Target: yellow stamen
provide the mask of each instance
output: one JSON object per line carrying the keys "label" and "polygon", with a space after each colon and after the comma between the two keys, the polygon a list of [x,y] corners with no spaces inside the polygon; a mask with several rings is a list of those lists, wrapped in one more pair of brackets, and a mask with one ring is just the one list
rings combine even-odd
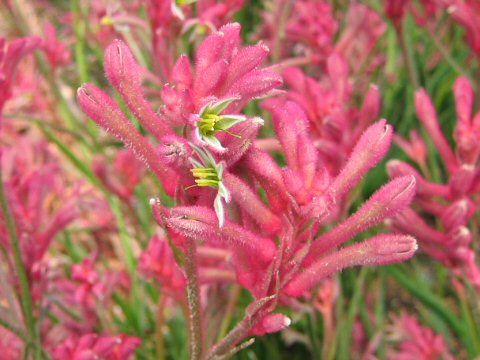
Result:
{"label": "yellow stamen", "polygon": [[217,188],[220,182],[217,171],[212,166],[207,168],[194,168],[190,170],[192,174],[196,179],[195,180],[197,186],[213,187]]}

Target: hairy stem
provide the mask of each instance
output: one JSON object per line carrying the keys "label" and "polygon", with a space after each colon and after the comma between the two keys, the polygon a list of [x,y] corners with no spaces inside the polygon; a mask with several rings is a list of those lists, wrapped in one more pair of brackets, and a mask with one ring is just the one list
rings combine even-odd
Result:
{"label": "hairy stem", "polygon": [[196,245],[194,240],[188,237],[185,261],[185,269],[187,280],[187,298],[189,310],[190,347],[190,356],[191,360],[197,360],[201,359],[202,349],[202,328],[201,323],[200,302],[198,281],[198,277],[196,255]]}

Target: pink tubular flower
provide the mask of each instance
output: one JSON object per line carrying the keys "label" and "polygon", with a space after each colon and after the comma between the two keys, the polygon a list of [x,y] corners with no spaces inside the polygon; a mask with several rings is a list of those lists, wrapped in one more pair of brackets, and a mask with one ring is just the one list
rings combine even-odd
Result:
{"label": "pink tubular flower", "polygon": [[[456,146],[455,152],[449,145],[440,128],[434,107],[425,90],[418,91],[415,98],[417,113],[422,123],[429,133],[448,170],[446,182],[442,184],[430,182],[427,177],[428,171],[423,154],[420,158],[404,140],[399,139],[399,143],[406,152],[420,167],[420,172],[406,163],[396,160],[389,161],[388,170],[391,177],[413,175],[417,179],[418,191],[414,201],[417,211],[406,210],[393,218],[392,224],[395,229],[416,236],[422,250],[451,269],[454,274],[468,278],[480,290],[480,270],[475,261],[474,252],[470,245],[471,233],[468,223],[478,209],[478,192],[480,188],[478,181],[478,164],[480,149],[478,138],[480,134],[480,114],[472,115],[473,97],[473,90],[467,79],[459,77],[454,84],[454,91],[457,113],[457,124],[454,134]],[[441,224],[440,228],[422,219],[422,216],[428,214],[435,216]]]}
{"label": "pink tubular flower", "polygon": [[387,16],[391,19],[395,27],[400,28],[408,6],[410,1],[411,0],[386,0],[385,3],[385,12]]}
{"label": "pink tubular flower", "polygon": [[436,359],[441,360],[453,360],[454,358],[449,351],[447,344],[442,336],[434,333],[430,328],[421,326],[417,319],[411,315],[403,314],[393,319],[393,323],[390,328],[390,333],[389,337],[391,341],[398,344],[395,350],[390,350],[388,354],[388,358],[394,360],[409,360],[411,359],[426,360]]}
{"label": "pink tubular flower", "polygon": [[[385,23],[376,11],[372,10],[369,6],[356,2],[352,2],[346,15],[346,28],[340,35],[338,40],[335,45],[335,51],[348,60],[353,72],[356,74],[367,64],[369,73],[383,61],[381,53],[372,57],[373,51],[378,41],[385,32],[387,27]],[[368,64],[368,56],[372,58],[370,64]]]}
{"label": "pink tubular flower", "polygon": [[[176,86],[165,85],[162,91],[162,98],[165,104],[161,109],[162,113],[171,124],[178,125],[189,125],[195,130],[198,126],[203,135],[207,135],[207,129],[213,135],[217,134],[216,130],[227,130],[222,128],[216,129],[215,124],[222,119],[213,115],[219,115],[222,111],[223,116],[234,117],[239,115],[238,111],[250,100],[267,94],[282,83],[281,77],[270,71],[260,69],[259,66],[268,54],[268,48],[262,44],[240,48],[240,26],[236,24],[229,24],[224,26],[217,32],[209,36],[197,49],[195,70],[191,65],[189,60],[184,56],[178,60],[172,72],[172,79]],[[228,99],[232,99],[227,108],[222,105],[222,110],[205,111],[205,106],[214,107]],[[207,120],[213,122],[212,129],[202,125],[201,119],[206,126]]]}
{"label": "pink tubular flower", "polygon": [[105,69],[107,78],[112,85],[120,94],[131,111],[144,127],[159,140],[164,136],[172,132],[165,123],[153,110],[143,96],[143,90],[141,84],[141,68],[135,60],[133,55],[127,45],[119,40],[115,40],[105,51]]}
{"label": "pink tubular flower", "polygon": [[321,259],[305,269],[304,272],[297,276],[286,286],[285,291],[287,295],[294,296],[299,296],[319,282],[318,279],[322,279],[331,275],[347,267],[362,265],[382,265],[405,261],[412,257],[417,248],[416,241],[413,237],[400,235],[380,235],[366,241],[347,247],[336,252]]}
{"label": "pink tubular flower", "polygon": [[157,235],[155,235],[150,241],[147,249],[142,254],[139,259],[139,272],[147,277],[152,277],[160,283],[163,288],[182,299],[184,294],[186,281],[184,273],[179,267],[176,262],[173,254],[166,240]]}
{"label": "pink tubular flower", "polygon": [[448,6],[448,10],[451,14],[454,20],[462,25],[466,31],[466,37],[472,51],[477,57],[480,53],[480,27],[479,23],[480,15],[480,7],[477,1],[473,0],[467,0],[463,1],[459,0],[445,0],[446,5]]}
{"label": "pink tubular flower", "polygon": [[[299,68],[287,68],[283,74],[289,88],[284,97],[298,104],[305,112],[314,144],[319,149],[321,158],[325,162],[331,173],[335,174],[341,169],[361,134],[379,115],[381,105],[380,94],[376,86],[370,86],[364,100],[363,106],[359,109],[350,106],[353,89],[349,80],[349,67],[345,59],[338,54],[333,54],[327,60],[327,78],[318,81],[305,75]],[[270,110],[283,104],[286,100],[277,98],[263,102],[263,106]]]}
{"label": "pink tubular flower", "polygon": [[158,155],[154,148],[138,131],[122,112],[112,98],[92,84],[87,84],[78,90],[78,101],[82,110],[101,126],[126,143],[136,154],[139,158],[143,159],[152,170],[163,182],[167,193],[173,194],[175,189],[175,178],[171,171],[162,164],[162,160]]}
{"label": "pink tubular flower", "polygon": [[290,326],[291,322],[290,318],[282,314],[272,313],[267,315],[256,324],[251,330],[252,334],[259,336],[265,334],[278,332],[289,326]]}
{"label": "pink tubular flower", "polygon": [[[43,259],[56,235],[62,231],[80,215],[80,207],[78,203],[78,197],[81,192],[77,189],[70,192],[66,192],[65,181],[60,180],[64,174],[58,165],[58,160],[44,141],[36,141],[26,137],[22,138],[3,136],[2,140],[10,145],[2,149],[2,171],[4,175],[7,196],[12,212],[16,219],[17,232],[20,239],[20,245],[27,272],[30,272],[35,264]],[[10,252],[10,243],[2,212],[0,214],[0,243]]]}
{"label": "pink tubular flower", "polygon": [[140,345],[141,341],[139,338],[123,335],[116,336],[106,335],[87,334],[80,337],[73,337],[69,338],[57,346],[53,352],[53,360],[93,360],[101,358],[107,360],[125,360],[132,359],[136,348]]}
{"label": "pink tubular flower", "polygon": [[[272,50],[272,56],[273,60],[285,59],[276,66],[283,68],[291,63],[295,64],[320,65],[310,69],[313,73],[318,73],[318,68],[325,69],[329,57],[335,54],[341,55],[344,59],[349,59],[353,72],[357,73],[362,69],[368,68],[367,72],[378,66],[382,59],[375,54],[371,56],[375,45],[386,29],[386,25],[378,14],[367,6],[356,2],[350,2],[343,14],[341,9],[334,8],[328,1],[304,0],[291,2],[283,0],[271,1],[273,10],[264,12],[263,17],[263,25],[260,34]],[[347,21],[338,21],[343,16]]]}
{"label": "pink tubular flower", "polygon": [[185,32],[193,28],[193,33],[201,35],[209,30],[215,31],[223,25],[232,20],[233,14],[243,6],[243,0],[229,0],[225,1],[211,0],[197,0],[196,9],[197,17],[188,19],[184,23],[182,31]]}
{"label": "pink tubular flower", "polygon": [[[312,50],[321,54],[327,54],[331,52],[333,47],[333,37],[338,28],[338,22],[334,19],[332,5],[325,1],[318,1],[302,0],[294,2],[286,29],[286,35],[288,40],[295,44],[303,44],[306,51]],[[273,19],[275,26],[277,19]]]}
{"label": "pink tubular flower", "polygon": [[73,313],[78,314],[80,318],[73,318],[65,314],[62,308],[58,309],[56,304],[49,304],[57,315],[63,320],[58,325],[57,331],[62,331],[61,339],[64,339],[67,331],[71,334],[80,335],[94,331],[99,324],[103,314],[99,314],[99,309],[104,309],[111,306],[111,296],[114,290],[117,291],[130,286],[128,275],[124,272],[120,271],[103,271],[99,269],[98,265],[92,256],[85,259],[81,262],[72,266],[72,273],[71,278],[66,278],[58,275],[51,280],[50,290],[56,297],[60,297],[63,305],[71,309]]}
{"label": "pink tubular flower", "polygon": [[418,116],[423,125],[427,130],[432,138],[432,139],[448,169],[451,171],[457,166],[457,161],[453,152],[446,140],[440,128],[436,112],[432,102],[425,90],[421,89],[415,95],[415,108]]}
{"label": "pink tubular flower", "polygon": [[45,34],[45,39],[42,41],[41,46],[44,52],[51,67],[54,69],[58,68],[58,67],[69,63],[71,59],[71,55],[66,45],[58,40],[55,28],[51,23],[46,23],[44,30]]}
{"label": "pink tubular flower", "polygon": [[109,190],[127,202],[132,202],[135,188],[140,182],[145,168],[135,156],[134,152],[129,149],[117,152],[116,158],[112,166],[107,165],[105,158],[101,156],[96,156],[93,160],[92,167],[94,172],[97,176]]}
{"label": "pink tubular flower", "polygon": [[19,61],[25,56],[30,53],[38,47],[40,43],[40,39],[36,37],[28,37],[16,39],[9,43],[7,43],[5,39],[0,37],[0,113],[3,108],[5,102],[11,95],[11,88]]}

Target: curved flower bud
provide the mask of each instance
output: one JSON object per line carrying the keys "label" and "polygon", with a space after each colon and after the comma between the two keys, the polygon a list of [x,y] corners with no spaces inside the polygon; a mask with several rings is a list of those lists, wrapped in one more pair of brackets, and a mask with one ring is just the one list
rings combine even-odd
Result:
{"label": "curved flower bud", "polygon": [[462,76],[455,81],[453,90],[454,90],[455,99],[458,125],[470,125],[472,115],[473,99],[473,90],[468,79]]}
{"label": "curved flower bud", "polygon": [[202,239],[208,242],[216,242],[226,245],[234,251],[236,247],[241,247],[248,251],[250,255],[254,255],[261,261],[265,263],[271,261],[276,251],[276,246],[270,239],[261,237],[256,235],[233,223],[225,222],[223,227],[219,228],[216,223],[216,217],[213,211],[206,207],[195,206],[189,207],[178,207],[170,209],[164,209],[164,222],[175,231],[191,238],[198,239]]}
{"label": "curved flower bud", "polygon": [[379,235],[366,241],[349,246],[322,258],[307,268],[286,285],[284,290],[287,295],[296,297],[301,295],[306,291],[310,289],[317,284],[323,279],[345,268],[360,265],[372,266],[377,265],[384,265],[404,261],[412,257],[418,247],[416,241],[413,237],[404,235]]}
{"label": "curved flower bud", "polygon": [[330,231],[322,235],[312,243],[309,254],[305,261],[307,265],[326,252],[343,243],[365,230],[396,214],[407,207],[415,194],[415,186],[416,182],[414,176],[406,176],[394,179],[374,193],[362,207],[354,214]]}
{"label": "curved flower bud", "polygon": [[475,207],[468,198],[464,198],[456,201],[449,206],[442,214],[441,218],[447,230],[455,228],[459,226],[466,225],[471,217],[475,212]]}
{"label": "curved flower bud", "polygon": [[452,195],[456,198],[466,195],[471,189],[477,175],[477,169],[473,165],[467,164],[463,164],[454,171],[450,179],[449,186]]}
{"label": "curved flower bud", "polygon": [[390,220],[389,221],[393,225],[393,229],[401,232],[410,234],[416,238],[417,238],[421,245],[431,243],[436,244],[440,244],[446,241],[446,235],[429,226],[416,212],[409,208],[406,208]]}
{"label": "curved flower bud", "polygon": [[268,55],[269,51],[268,47],[261,43],[251,46],[246,47],[239,50],[239,51],[232,60],[230,64],[229,73],[224,87],[227,88],[243,75],[257,68],[263,61]]}
{"label": "curved flower bud", "polygon": [[368,171],[381,161],[389,149],[392,138],[392,127],[383,119],[369,127],[363,134],[355,146],[346,164],[337,177],[333,180],[332,187],[336,195],[342,197],[357,184]]}
{"label": "curved flower bud", "polygon": [[391,178],[411,175],[415,177],[417,186],[416,185],[418,195],[431,196],[431,197],[436,196],[448,197],[450,194],[450,190],[448,186],[442,184],[432,183],[424,179],[416,169],[411,166],[407,163],[399,160],[390,160],[387,164],[387,172]]}
{"label": "curved flower bud", "polygon": [[264,125],[264,120],[259,117],[252,117],[254,118],[249,118],[245,121],[235,126],[232,130],[233,134],[229,138],[224,140],[227,151],[221,154],[221,158],[223,158],[229,168],[242,158],[249,149],[255,140],[261,127]]}
{"label": "curved flower bud", "polygon": [[277,313],[271,313],[262,318],[252,329],[251,332],[254,335],[259,336],[264,335],[269,333],[273,333],[281,331],[291,325],[291,319],[285,315]]}
{"label": "curved flower bud", "polygon": [[240,179],[232,174],[226,173],[225,176],[225,183],[231,193],[233,198],[241,209],[251,216],[264,232],[269,234],[273,234],[277,232],[281,229],[281,220],[274,214],[271,211],[251,189],[249,186]]}
{"label": "curved flower bud", "polygon": [[407,140],[398,135],[394,135],[393,139],[394,143],[400,147],[412,160],[416,162],[422,167],[426,165],[427,151],[427,146],[416,130],[411,130],[409,136],[409,140]]}
{"label": "curved flower bud", "polygon": [[153,147],[139,132],[118,107],[118,106],[112,98],[92,84],[84,84],[77,92],[77,100],[82,110],[95,122],[134,150],[136,156],[145,161],[146,163],[159,178],[168,195],[173,195],[176,187],[176,175],[160,161],[161,159]]}
{"label": "curved flower bud", "polygon": [[453,171],[457,165],[457,160],[450,146],[444,136],[439,125],[437,115],[431,100],[427,93],[424,89],[419,89],[415,95],[415,108],[418,117],[430,135],[434,143],[441,155],[443,160],[449,171]]}
{"label": "curved flower bud", "polygon": [[130,110],[145,128],[159,140],[163,136],[172,132],[167,125],[152,109],[150,105],[143,96],[143,91],[141,85],[141,69],[127,45],[120,40],[115,40],[112,44],[107,47],[105,51],[105,63],[104,65],[107,77],[110,82],[121,95]]}

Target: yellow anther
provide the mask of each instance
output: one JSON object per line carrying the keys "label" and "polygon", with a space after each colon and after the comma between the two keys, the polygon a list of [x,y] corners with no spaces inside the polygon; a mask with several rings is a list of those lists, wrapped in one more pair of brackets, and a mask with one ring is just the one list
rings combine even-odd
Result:
{"label": "yellow anther", "polygon": [[208,179],[196,179],[195,182],[198,186],[209,187],[218,187],[219,182],[218,180]]}
{"label": "yellow anther", "polygon": [[113,18],[109,16],[103,16],[101,20],[101,24],[105,26],[112,26],[114,23]]}
{"label": "yellow anther", "polygon": [[210,135],[216,130],[215,127],[216,123],[221,120],[221,116],[215,114],[209,113],[205,114],[204,114],[199,122],[199,127],[202,133],[206,135]]}

